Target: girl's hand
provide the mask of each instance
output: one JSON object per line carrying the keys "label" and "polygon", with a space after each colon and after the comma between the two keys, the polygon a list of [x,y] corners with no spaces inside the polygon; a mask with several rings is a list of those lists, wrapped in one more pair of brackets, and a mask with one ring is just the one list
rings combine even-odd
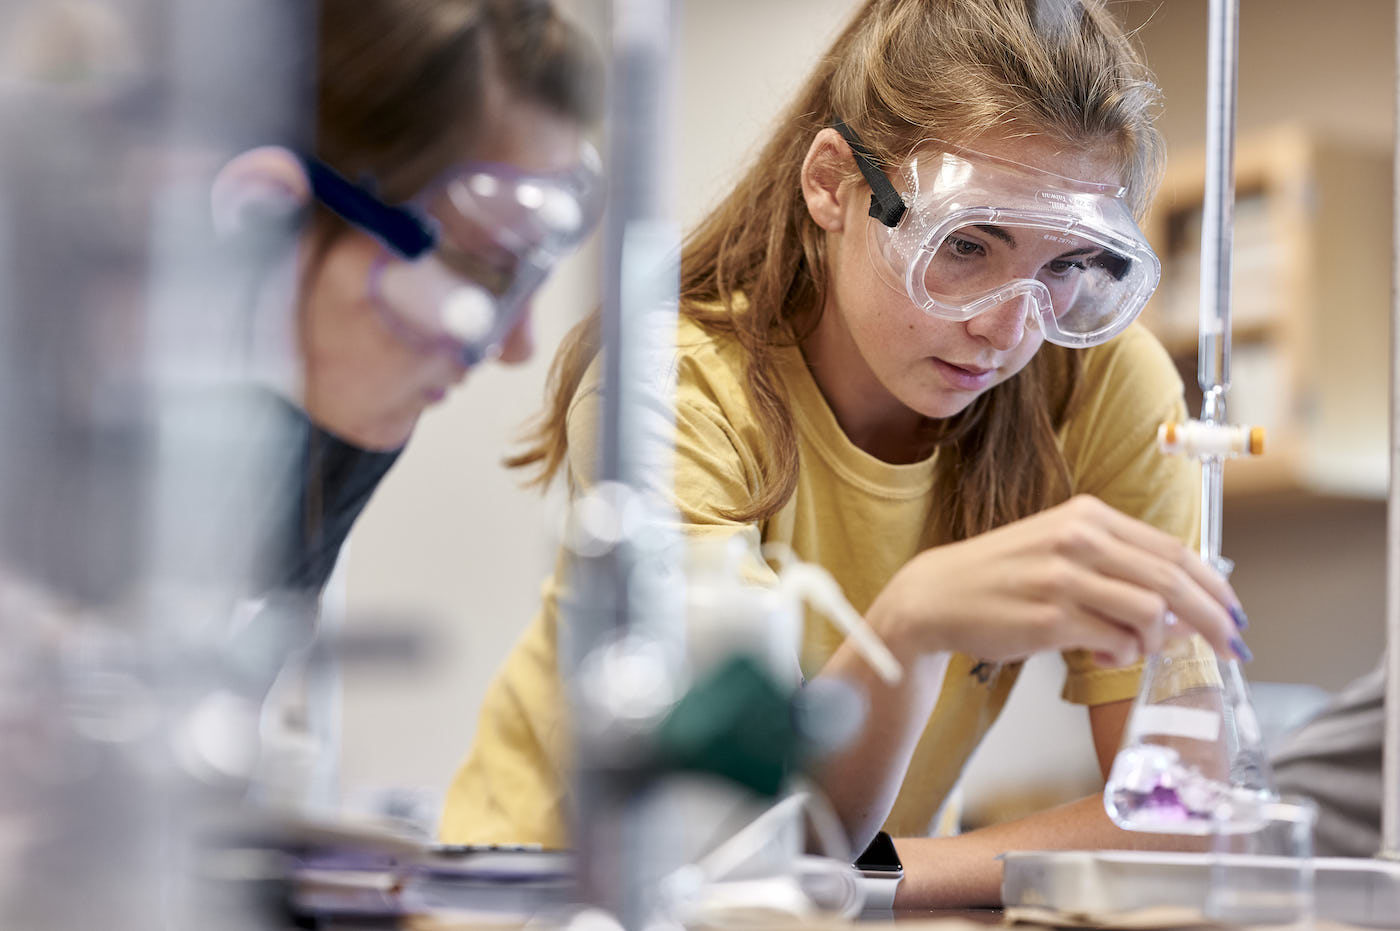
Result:
{"label": "girl's hand", "polygon": [[1093,496],[1080,495],[1059,506],[970,539],[924,551],[897,572],[872,605],[867,618],[893,645],[921,652],[957,651],[990,661],[1013,661],[1044,650],[1089,649],[1105,665],[1127,665],[1146,653],[1160,649],[1167,637],[1201,633],[1219,654],[1249,656],[1237,634],[1245,619],[1237,597],[1227,582],[1174,536],[1120,513]]}

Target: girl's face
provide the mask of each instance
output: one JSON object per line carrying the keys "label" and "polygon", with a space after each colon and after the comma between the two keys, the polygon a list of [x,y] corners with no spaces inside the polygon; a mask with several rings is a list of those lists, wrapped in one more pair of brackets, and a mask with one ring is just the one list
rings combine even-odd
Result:
{"label": "girl's face", "polygon": [[[371,271],[383,255],[383,248],[369,235],[355,230],[336,239],[309,287],[301,328],[305,370],[305,408],[315,422],[349,442],[371,449],[393,449],[406,442],[421,413],[465,379],[468,369],[452,346],[412,338],[405,326],[372,302]],[[506,97],[498,91],[488,95],[478,144],[463,154],[464,161],[493,162],[533,173],[559,172],[572,168],[582,145],[581,129],[569,119],[530,102]],[[526,361],[533,352],[531,309],[527,303],[502,345],[498,359],[510,365]],[[465,250],[471,243],[455,242],[454,246]]]}
{"label": "girl's face", "polygon": [[[1019,372],[1040,348],[1044,335],[1028,317],[1027,299],[1019,297],[961,323],[927,315],[877,272],[868,242],[869,190],[864,184],[848,182],[841,185],[827,223],[815,208],[812,215],[828,232],[828,299],[816,331],[804,346],[813,373],[841,423],[854,441],[872,451],[892,445],[876,433],[910,434],[922,418],[946,418],[961,412],[980,395]],[[1120,171],[1110,149],[1067,150],[1043,136],[1015,139],[978,139],[975,147],[986,154],[1007,158],[1070,178],[1118,184]],[[1021,242],[1017,251],[1017,277],[1045,279],[1059,257],[1053,244]],[[971,255],[981,248],[1006,248],[1002,241],[979,243],[971,237],[996,233],[993,228],[982,234],[973,229],[965,242],[945,243],[944,248]]]}

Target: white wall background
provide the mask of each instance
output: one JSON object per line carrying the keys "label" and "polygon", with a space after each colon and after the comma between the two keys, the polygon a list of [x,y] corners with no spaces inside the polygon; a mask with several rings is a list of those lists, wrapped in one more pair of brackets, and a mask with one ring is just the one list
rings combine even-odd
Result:
{"label": "white wall background", "polygon": [[[576,257],[546,288],[536,308],[540,350],[529,366],[480,370],[445,405],[427,415],[404,456],[376,495],[352,536],[348,560],[348,606],[352,624],[416,622],[432,634],[431,662],[419,668],[373,672],[351,668],[345,681],[343,785],[348,795],[371,786],[400,785],[442,790],[472,737],[478,703],[496,666],[535,611],[539,584],[552,564],[559,500],[522,490],[498,463],[520,424],[539,404],[551,349],[566,328],[596,301],[597,252]],[[758,147],[771,120],[855,5],[854,0],[682,0],[678,55],[677,215],[687,226],[702,215]],[[1383,593],[1379,541],[1383,540],[1383,509],[1363,506],[1321,511],[1325,538],[1285,514],[1227,519],[1226,538],[1247,608],[1256,601],[1291,624],[1286,650],[1271,647],[1265,613],[1256,610],[1251,642],[1264,668],[1251,674],[1337,686],[1374,657]],[[1284,117],[1307,120],[1326,132],[1391,138],[1394,6],[1381,0],[1244,0],[1241,21],[1240,123],[1262,125]],[[1083,710],[1045,699],[1058,693],[1061,670],[1056,656],[1032,662],[1005,715],[971,766],[972,806],[994,801],[1030,778],[1060,786],[1063,795],[1093,788],[1094,770]],[[1171,147],[1196,145],[1203,135],[1205,0],[1114,4],[1135,25],[1169,101],[1162,123]],[[1310,623],[1324,604],[1330,618],[1354,617],[1359,629],[1349,653],[1332,634],[1333,661],[1317,678],[1309,677]],[[1309,565],[1348,569],[1317,589]],[[578,0],[573,7],[596,24],[600,0]]]}

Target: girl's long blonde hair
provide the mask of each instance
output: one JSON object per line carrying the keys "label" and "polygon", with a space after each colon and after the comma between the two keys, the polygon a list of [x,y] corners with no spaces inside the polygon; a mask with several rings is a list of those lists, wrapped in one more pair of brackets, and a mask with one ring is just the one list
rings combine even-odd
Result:
{"label": "girl's long blonde hair", "polygon": [[[825,234],[809,216],[799,183],[802,164],[814,134],[841,118],[854,130],[886,171],[893,169],[926,137],[970,144],[984,134],[1044,134],[1073,146],[1110,145],[1120,158],[1131,201],[1141,215],[1160,175],[1161,139],[1152,124],[1158,93],[1124,31],[1096,0],[868,0],[827,51],[745,177],[686,239],[681,259],[681,312],[717,336],[735,339],[747,355],[746,392],[772,448],[761,487],[748,506],[729,516],[743,521],[761,521],[780,510],[797,485],[798,447],[789,401],[772,359],[775,348],[800,342],[816,323],[827,296]],[[1080,374],[1079,354],[1046,344],[1021,373],[988,391],[957,416],[929,424],[929,449],[940,448],[938,528],[945,539],[962,539],[1038,511],[1069,494],[1069,475],[1055,436],[1068,415]],[[546,484],[558,473],[567,453],[567,407],[599,345],[597,313],[570,332],[552,365],[548,402],[528,437],[529,446],[507,464],[537,467],[536,482]]]}

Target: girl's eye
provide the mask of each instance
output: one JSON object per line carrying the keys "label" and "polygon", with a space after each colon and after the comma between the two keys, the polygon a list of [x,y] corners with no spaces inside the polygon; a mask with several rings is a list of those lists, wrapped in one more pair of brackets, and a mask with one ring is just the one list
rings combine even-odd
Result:
{"label": "girl's eye", "polygon": [[499,295],[504,294],[513,279],[514,269],[505,267],[505,263],[472,254],[444,243],[439,246],[437,256],[449,270],[460,276],[476,282],[495,294]]}
{"label": "girl's eye", "polygon": [[1047,263],[1047,268],[1052,274],[1065,275],[1076,269],[1082,271],[1087,268],[1087,257],[1080,256],[1072,258],[1059,258]]}
{"label": "girl's eye", "polygon": [[955,236],[950,236],[945,240],[945,244],[956,256],[970,256],[980,254],[984,251],[980,243],[970,240]]}

